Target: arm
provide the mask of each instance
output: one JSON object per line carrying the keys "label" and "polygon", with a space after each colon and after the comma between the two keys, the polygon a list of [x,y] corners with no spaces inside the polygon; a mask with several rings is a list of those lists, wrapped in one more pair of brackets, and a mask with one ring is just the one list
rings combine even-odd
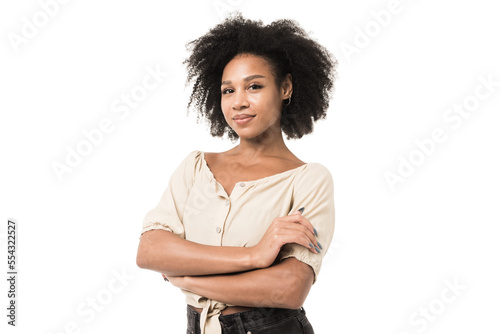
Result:
{"label": "arm", "polygon": [[314,273],[310,266],[294,258],[288,258],[277,264],[267,268],[254,270],[242,273],[221,275],[199,276],[169,277],[171,283],[176,286],[214,300],[235,305],[253,307],[268,307],[297,309],[302,306],[312,286]]}
{"label": "arm", "polygon": [[292,242],[299,246],[303,246],[305,251],[318,253],[313,247],[318,244],[313,234],[313,227],[309,221],[301,216],[300,210],[293,214],[275,218],[262,238],[257,245],[251,247],[217,246],[204,245],[187,240],[166,230],[152,230],[143,233],[139,246],[136,262],[140,268],[154,270],[170,276],[189,276],[233,273],[268,267],[272,265],[281,249],[285,244]]}
{"label": "arm", "polygon": [[137,265],[141,268],[164,273],[168,276],[201,275],[221,274],[245,271],[257,268],[250,248],[244,247],[222,246],[215,246],[205,245],[189,241],[165,230],[156,229],[145,232],[141,237],[136,260]]}

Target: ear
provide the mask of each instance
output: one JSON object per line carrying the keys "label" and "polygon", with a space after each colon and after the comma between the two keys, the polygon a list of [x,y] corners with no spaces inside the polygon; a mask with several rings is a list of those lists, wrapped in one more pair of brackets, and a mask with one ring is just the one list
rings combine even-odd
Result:
{"label": "ear", "polygon": [[292,77],[290,73],[288,73],[283,81],[281,85],[281,90],[282,100],[288,99],[292,94],[293,90]]}

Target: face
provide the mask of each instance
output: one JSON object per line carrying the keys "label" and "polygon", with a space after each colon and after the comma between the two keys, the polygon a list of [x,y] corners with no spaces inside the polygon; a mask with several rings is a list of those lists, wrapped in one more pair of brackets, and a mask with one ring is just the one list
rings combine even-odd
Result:
{"label": "face", "polygon": [[[225,67],[222,75],[221,86],[221,107],[226,121],[233,130],[240,136],[240,140],[245,139],[264,137],[272,133],[281,135],[280,119],[283,101],[290,95],[291,81],[290,76],[279,89],[276,85],[275,80],[267,61],[254,55],[244,54],[235,57]],[[237,121],[234,116],[245,114],[251,116]]]}

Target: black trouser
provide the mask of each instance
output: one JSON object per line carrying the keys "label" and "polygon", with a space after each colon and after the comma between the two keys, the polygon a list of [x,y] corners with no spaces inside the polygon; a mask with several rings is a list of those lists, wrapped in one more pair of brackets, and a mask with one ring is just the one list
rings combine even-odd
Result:
{"label": "black trouser", "polygon": [[[222,334],[314,334],[314,331],[306,316],[305,310],[302,306],[300,309],[266,308],[254,308],[250,310],[226,315],[220,315],[219,319],[222,329]],[[187,334],[197,334],[201,333],[200,326],[200,314],[187,305],[187,315],[188,321]]]}

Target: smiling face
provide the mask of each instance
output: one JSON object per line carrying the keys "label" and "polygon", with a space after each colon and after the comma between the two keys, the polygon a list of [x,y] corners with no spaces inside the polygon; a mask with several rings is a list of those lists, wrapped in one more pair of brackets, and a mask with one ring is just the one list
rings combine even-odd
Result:
{"label": "smiling face", "polygon": [[[281,133],[280,120],[283,100],[290,96],[291,81],[288,77],[283,86],[278,88],[268,62],[262,58],[248,54],[240,54],[231,60],[224,69],[221,82],[221,107],[226,121],[233,130],[240,136],[240,140],[263,137],[272,133],[271,137]],[[236,120],[235,116],[240,117],[244,114],[251,115],[251,118]]]}

